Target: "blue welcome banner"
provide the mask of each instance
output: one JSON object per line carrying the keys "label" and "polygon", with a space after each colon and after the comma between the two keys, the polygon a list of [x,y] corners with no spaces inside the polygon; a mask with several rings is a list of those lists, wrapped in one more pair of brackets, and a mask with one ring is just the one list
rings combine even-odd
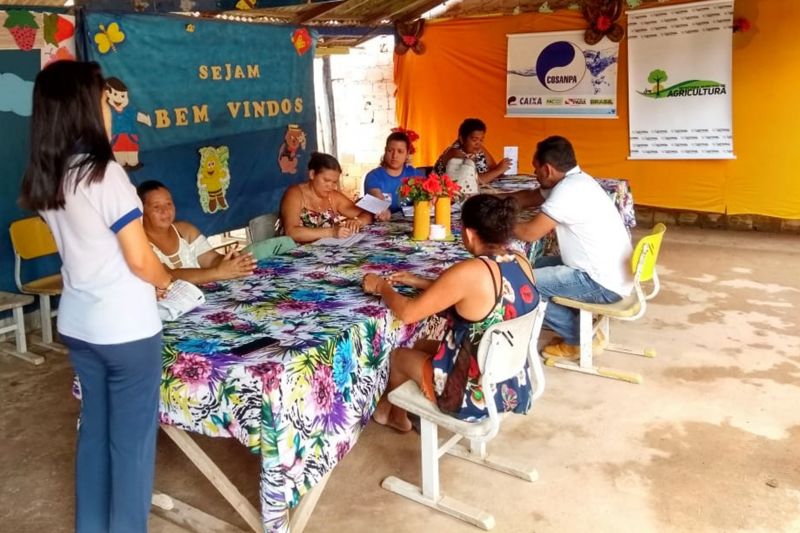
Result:
{"label": "blue welcome banner", "polygon": [[282,195],[288,185],[305,179],[308,156],[316,144],[316,124],[313,83],[313,39],[304,28],[200,20],[176,16],[98,13],[88,12],[83,20],[84,57],[100,63],[107,81],[106,96],[112,108],[112,144],[116,159],[125,166],[135,184],[155,178],[171,188],[179,219],[192,222],[208,234],[244,226],[253,216],[277,210]]}

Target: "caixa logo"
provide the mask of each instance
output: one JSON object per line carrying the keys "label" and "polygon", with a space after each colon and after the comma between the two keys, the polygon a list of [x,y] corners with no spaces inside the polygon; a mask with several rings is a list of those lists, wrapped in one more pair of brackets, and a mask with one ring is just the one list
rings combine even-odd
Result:
{"label": "caixa logo", "polygon": [[535,71],[540,83],[549,90],[556,92],[563,92],[572,89],[578,85],[586,74],[586,60],[582,50],[572,43],[567,41],[558,41],[548,45],[540,52],[536,62]]}
{"label": "caixa logo", "polygon": [[536,96],[510,96],[507,100],[507,106],[522,105],[542,105],[542,97]]}

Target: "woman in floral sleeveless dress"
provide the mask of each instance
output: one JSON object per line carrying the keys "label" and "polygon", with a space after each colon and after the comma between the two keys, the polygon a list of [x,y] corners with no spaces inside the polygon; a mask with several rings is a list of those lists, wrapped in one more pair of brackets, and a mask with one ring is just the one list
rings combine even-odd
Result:
{"label": "woman in floral sleeveless dress", "polygon": [[[387,280],[368,273],[363,282],[365,292],[380,295],[395,315],[405,323],[415,322],[443,311],[448,313],[448,329],[444,341],[420,343],[412,349],[402,348],[393,351],[387,393],[409,379],[416,381],[425,395],[437,403],[442,410],[460,419],[476,420],[486,416],[486,399],[479,385],[480,375],[476,356],[483,333],[492,325],[530,312],[540,303],[530,263],[521,255],[508,251],[507,244],[512,235],[517,216],[516,202],[512,199],[481,194],[467,200],[462,207],[463,245],[476,257],[452,266],[433,281],[405,272],[393,274]],[[531,402],[531,382],[527,368],[518,375],[498,385],[494,400],[499,411],[527,412]],[[376,421],[402,431],[412,429],[406,412],[390,404],[384,395],[373,414]],[[393,289],[395,283],[423,289],[417,298],[406,298]]]}
{"label": "woman in floral sleeveless dress", "polygon": [[364,226],[372,222],[372,215],[356,206],[352,201],[338,190],[341,167],[338,161],[331,155],[316,152],[311,155],[308,166],[309,181],[290,186],[285,192],[281,202],[280,217],[277,234],[290,236],[296,243],[308,243],[323,238],[345,238],[358,231]]}

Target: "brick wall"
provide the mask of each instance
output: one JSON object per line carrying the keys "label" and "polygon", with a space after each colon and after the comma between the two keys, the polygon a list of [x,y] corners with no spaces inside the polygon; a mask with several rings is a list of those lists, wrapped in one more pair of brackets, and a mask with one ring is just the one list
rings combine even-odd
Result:
{"label": "brick wall", "polygon": [[712,229],[723,229],[741,231],[781,232],[786,233],[800,233],[800,220],[784,219],[758,215],[729,215],[714,213],[706,213],[635,205],[637,225],[646,228],[651,228],[654,224],[661,223],[666,225],[691,226]]}
{"label": "brick wall", "polygon": [[361,194],[364,174],[378,165],[383,152],[386,137],[396,125],[395,100],[395,86],[393,80],[393,36],[380,36],[350,50],[349,55],[331,55],[331,72],[336,123],[336,135],[339,160],[343,168],[341,186],[345,194],[356,196]]}

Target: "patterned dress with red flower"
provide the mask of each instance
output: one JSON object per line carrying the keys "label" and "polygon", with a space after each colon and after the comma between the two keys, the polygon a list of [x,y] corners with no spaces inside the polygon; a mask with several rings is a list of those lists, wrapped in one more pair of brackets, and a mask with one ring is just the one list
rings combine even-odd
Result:
{"label": "patterned dress with red flower", "polygon": [[[459,419],[478,420],[487,415],[484,393],[479,385],[480,375],[477,359],[478,347],[484,333],[494,324],[523,315],[535,309],[540,301],[538,292],[521,265],[522,257],[517,255],[503,255],[492,258],[478,257],[489,267],[489,260],[496,262],[500,270],[502,287],[494,286],[497,297],[496,305],[483,320],[474,322],[463,319],[454,308],[449,310],[448,331],[432,361],[434,389],[438,406],[444,411]],[[526,363],[525,369],[518,375],[498,385],[494,399],[499,412],[511,411],[522,414],[529,410],[531,403],[531,385],[529,368]]]}

